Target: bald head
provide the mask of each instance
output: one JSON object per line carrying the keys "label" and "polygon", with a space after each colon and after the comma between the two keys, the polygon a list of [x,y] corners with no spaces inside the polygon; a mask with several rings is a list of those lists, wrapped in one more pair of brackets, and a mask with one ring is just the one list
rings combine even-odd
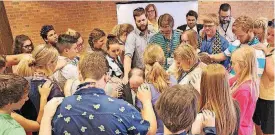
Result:
{"label": "bald head", "polygon": [[129,73],[129,80],[130,88],[136,92],[139,86],[143,83],[144,83],[145,75],[143,70],[138,68],[133,68]]}

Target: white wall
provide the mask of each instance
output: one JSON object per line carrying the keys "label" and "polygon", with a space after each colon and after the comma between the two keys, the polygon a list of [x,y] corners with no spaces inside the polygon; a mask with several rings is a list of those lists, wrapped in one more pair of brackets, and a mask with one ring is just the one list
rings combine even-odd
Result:
{"label": "white wall", "polygon": [[[159,16],[165,13],[168,13],[173,16],[175,22],[174,29],[181,25],[186,24],[186,15],[189,10],[193,10],[197,12],[198,12],[198,2],[196,1],[188,1],[186,2],[160,2],[151,2],[151,3],[155,4],[156,7],[158,12],[158,16]],[[131,4],[117,4],[117,12],[118,24],[127,23],[129,23],[135,26],[135,24],[133,16],[133,10],[138,7],[142,7],[144,8],[150,3],[135,3]]]}

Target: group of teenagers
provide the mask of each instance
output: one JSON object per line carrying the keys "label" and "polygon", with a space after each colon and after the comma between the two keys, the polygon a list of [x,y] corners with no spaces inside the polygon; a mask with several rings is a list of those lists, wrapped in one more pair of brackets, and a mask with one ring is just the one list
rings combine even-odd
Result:
{"label": "group of teenagers", "polygon": [[168,12],[158,17],[156,5],[152,4],[137,8],[132,12],[136,27],[126,23],[116,25],[109,34],[98,28],[93,29],[89,35],[88,45],[84,45],[84,40],[79,32],[69,28],[65,33],[57,35],[52,25],[43,25],[40,34],[46,44],[33,45],[32,41],[27,35],[19,35],[15,37],[13,47],[13,55],[0,55],[0,135],[88,135],[127,135],[168,135],[172,134],[189,135],[205,134],[210,135],[251,135],[274,134],[274,46],[274,22],[269,23],[266,18],[261,17],[254,20],[247,16],[240,16],[235,19],[231,16],[231,6],[225,3],[220,6],[218,14],[208,14],[202,17],[203,24],[197,24],[198,14],[191,9],[186,15],[187,24],[174,28],[174,19]]}

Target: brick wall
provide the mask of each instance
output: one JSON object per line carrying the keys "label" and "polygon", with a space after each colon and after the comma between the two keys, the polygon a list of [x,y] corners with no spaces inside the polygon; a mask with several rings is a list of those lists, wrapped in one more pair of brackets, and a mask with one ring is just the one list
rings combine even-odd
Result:
{"label": "brick wall", "polygon": [[[202,0],[198,2],[199,6],[198,11],[200,16],[204,15],[208,13],[217,13],[218,15],[219,8],[221,4],[226,3],[230,4],[232,9],[232,16],[235,18],[239,17],[237,16],[246,15],[251,17],[254,19],[255,19],[259,17],[265,17],[271,20],[274,18],[274,1],[270,0],[266,1],[268,0],[262,1],[264,0],[258,1],[249,1],[245,0],[241,1],[230,1],[226,0],[222,1],[204,0]],[[201,18],[199,18],[199,22],[201,23]]]}
{"label": "brick wall", "polygon": [[[103,29],[107,33],[111,31],[112,27],[116,25],[117,21],[116,16],[116,6],[115,2],[101,2],[91,1],[75,2],[77,1],[69,2],[60,2],[56,1],[48,2],[31,2],[5,1],[4,3],[11,28],[12,33],[14,37],[19,34],[25,34],[29,36],[33,40],[34,44],[44,43],[39,34],[42,25],[47,24],[53,24],[58,34],[63,32],[67,30],[67,28],[72,28],[80,32],[84,38],[86,44],[87,42],[88,36],[91,30],[96,27]],[[274,16],[274,2],[270,0],[271,1],[241,1],[235,2],[227,1],[232,7],[232,14],[235,18],[241,15],[248,15],[254,18],[254,19],[261,16],[266,16],[270,21]],[[219,2],[208,0],[198,1],[199,5],[199,16],[203,15],[207,13],[217,13],[220,5],[225,1]]]}
{"label": "brick wall", "polygon": [[44,42],[40,36],[40,30],[42,25],[47,24],[52,24],[55,28],[58,34],[65,32],[69,28],[75,29],[81,33],[86,43],[87,43],[89,33],[92,29],[96,27],[101,29],[105,31],[106,33],[111,31],[112,27],[116,25],[117,21],[116,8],[115,2],[99,2],[93,1],[89,2],[85,1],[81,2],[60,2],[56,1],[46,2],[18,2],[6,1],[4,2],[12,33],[14,37],[19,34],[25,34],[29,36],[33,41],[35,45],[40,44]]}

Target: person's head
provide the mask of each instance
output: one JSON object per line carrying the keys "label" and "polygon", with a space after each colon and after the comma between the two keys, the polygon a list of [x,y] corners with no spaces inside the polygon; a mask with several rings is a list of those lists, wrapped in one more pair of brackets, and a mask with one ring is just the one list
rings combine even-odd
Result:
{"label": "person's head", "polygon": [[193,11],[194,10],[189,10],[187,14],[186,15],[187,26],[192,29],[197,23],[198,16],[197,12]]}
{"label": "person's head", "polygon": [[212,37],[216,34],[217,28],[219,24],[219,20],[217,15],[215,14],[207,14],[203,19],[203,26],[205,34],[209,37]]}
{"label": "person's head", "polygon": [[159,29],[160,31],[165,37],[170,38],[170,36],[171,36],[174,25],[174,20],[172,16],[170,14],[166,13],[162,15],[161,15],[158,20]]}
{"label": "person's head", "polygon": [[72,36],[65,34],[60,34],[58,38],[58,42],[56,47],[61,55],[70,59],[74,59],[77,55],[78,51],[77,46],[77,39]]}
{"label": "person's head", "polygon": [[241,82],[245,80],[248,77],[255,81],[257,77],[256,65],[257,67],[256,58],[256,53],[254,48],[247,45],[245,45],[233,52],[231,59],[232,63],[232,67],[236,74],[236,76]]}
{"label": "person's head", "polygon": [[134,27],[130,24],[126,23],[124,24],[119,24],[117,25],[113,28],[111,33],[114,35],[120,40],[125,43],[127,38],[128,34],[134,30]]}
{"label": "person's head", "polygon": [[197,114],[197,106],[198,98],[196,93],[197,91],[190,85],[184,84],[186,85],[176,85],[172,87],[168,87],[160,96],[157,101],[155,107],[156,112],[159,117],[163,122],[164,126],[171,132],[175,134],[179,133],[181,131],[186,130],[190,130],[192,124],[195,120],[195,118]]}
{"label": "person's head", "polygon": [[108,80],[108,74],[107,76],[108,68],[108,63],[104,55],[101,55],[103,54],[99,52],[95,52],[89,53],[89,52],[82,57],[81,58],[78,65],[79,75],[79,80],[82,81],[91,80],[97,83],[101,88],[105,88],[106,84]]}
{"label": "person's head", "polygon": [[148,23],[147,16],[146,16],[144,8],[138,7],[140,8],[136,8],[133,12],[133,16],[135,21],[136,26],[141,32],[146,31],[148,27]]}
{"label": "person's head", "polygon": [[20,76],[12,74],[0,74],[0,109],[11,112],[11,111],[20,109],[28,99],[28,94],[29,86],[28,81],[24,78]]}
{"label": "person's head", "polygon": [[196,31],[192,29],[188,30],[187,30],[182,33],[181,38],[181,44],[189,44],[196,50],[198,46],[198,35]]}
{"label": "person's head", "polygon": [[157,13],[157,9],[155,5],[153,4],[148,4],[145,8],[146,15],[149,21],[150,20],[156,20],[158,15]]}
{"label": "person's head", "polygon": [[169,76],[163,68],[162,65],[166,64],[165,63],[165,58],[164,53],[162,49],[159,45],[155,44],[149,44],[146,48],[143,55],[143,58],[145,66],[145,76],[146,82],[152,83],[157,89],[160,93],[163,92],[166,87],[168,87],[169,81]]}
{"label": "person's head", "polygon": [[6,62],[5,58],[1,55],[0,56],[0,74],[3,74],[6,68]]}
{"label": "person's head", "polygon": [[199,59],[197,54],[195,50],[192,46],[187,44],[184,44],[179,46],[175,49],[174,54],[174,58],[176,65],[181,73],[182,70],[186,72],[187,71],[189,71],[191,67],[197,63]]}
{"label": "person's head", "polygon": [[253,21],[251,17],[245,16],[241,16],[237,18],[233,24],[232,29],[233,32],[237,38],[242,44],[246,44],[254,37],[253,28]]}
{"label": "person's head", "polygon": [[274,47],[274,28],[275,30],[274,24],[273,24],[268,27],[267,38],[267,42],[271,45],[269,46]]}
{"label": "person's head", "polygon": [[129,78],[129,83],[130,87],[133,91],[137,92],[139,86],[144,83],[145,79],[145,74],[143,70],[139,68],[135,68],[131,69],[128,76]]}
{"label": "person's head", "polygon": [[228,134],[232,134],[235,130],[237,122],[237,116],[236,109],[235,109],[232,97],[230,94],[230,90],[229,81],[228,82],[229,75],[226,70],[222,65],[218,64],[210,64],[203,68],[202,72],[201,81],[200,91],[201,95],[200,100],[200,110],[206,109],[211,110],[215,113],[216,117],[216,124],[217,134],[221,135]]}
{"label": "person's head", "polygon": [[94,29],[93,29],[89,36],[88,42],[91,48],[94,49],[102,49],[103,45],[104,47],[106,35],[103,30],[96,28]]}
{"label": "person's head", "polygon": [[260,41],[261,42],[263,43],[266,42],[267,35],[268,19],[263,17],[259,17],[261,18],[257,18],[253,23],[253,31],[255,36],[257,36],[257,37]]}
{"label": "person's head", "polygon": [[225,24],[230,22],[231,20],[231,6],[227,3],[223,3],[225,4],[221,4],[219,10],[219,19],[221,24]]}
{"label": "person's head", "polygon": [[31,53],[32,52],[34,48],[33,44],[31,40],[28,36],[24,35],[19,35],[15,37],[14,44],[14,49],[13,54],[29,53]]}
{"label": "person's head", "polygon": [[121,52],[119,41],[116,37],[117,36],[112,35],[108,35],[106,44],[107,50],[108,55],[114,59],[117,59]]}
{"label": "person's head", "polygon": [[40,33],[40,35],[42,38],[46,43],[47,44],[51,44],[49,45],[55,46],[57,42],[58,36],[55,31],[54,27],[51,25],[45,25],[43,26],[42,27]]}
{"label": "person's head", "polygon": [[49,76],[52,75],[57,64],[59,54],[57,50],[57,49],[50,45],[46,44],[42,44],[42,45],[35,46],[35,47],[32,53],[32,59],[24,59],[19,62],[17,70],[18,75],[26,77],[34,75],[34,72],[38,72],[44,74],[45,76]]}
{"label": "person's head", "polygon": [[83,53],[85,50],[86,49],[84,45],[83,46],[84,41],[79,32],[78,32],[74,30],[69,28],[66,32],[65,34],[72,36],[77,40],[76,45],[77,43],[77,47],[78,53]]}

